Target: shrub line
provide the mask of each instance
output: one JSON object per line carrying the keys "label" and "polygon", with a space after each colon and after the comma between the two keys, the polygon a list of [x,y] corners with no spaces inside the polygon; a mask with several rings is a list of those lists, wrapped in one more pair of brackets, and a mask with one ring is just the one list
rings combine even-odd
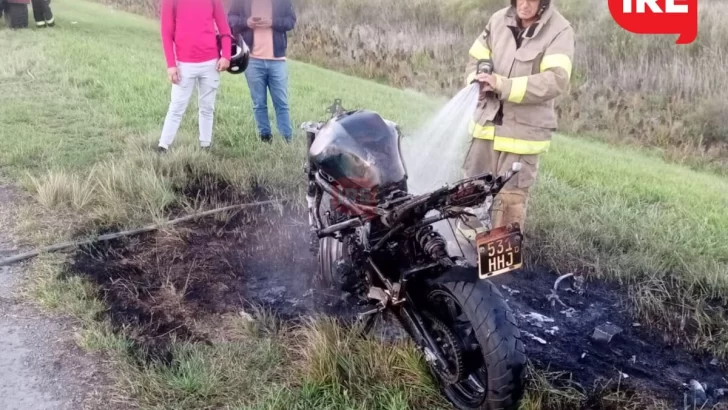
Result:
{"label": "shrub line", "polygon": [[163,227],[173,225],[200,217],[208,216],[214,214],[231,210],[277,203],[287,202],[289,199],[285,199],[278,200],[271,200],[249,203],[233,205],[192,214],[165,222],[160,224],[149,225],[145,227],[136,229],[107,234],[81,241],[73,241],[65,242],[35,249],[35,250],[20,254],[0,260],[0,266],[5,266],[34,257],[42,253],[53,252],[90,244],[98,242],[112,240],[122,237],[135,235],[156,230]]}

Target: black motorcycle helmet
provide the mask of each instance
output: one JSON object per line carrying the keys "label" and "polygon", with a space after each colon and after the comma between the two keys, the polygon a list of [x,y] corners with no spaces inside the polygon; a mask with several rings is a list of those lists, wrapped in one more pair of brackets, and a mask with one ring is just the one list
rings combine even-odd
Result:
{"label": "black motorcycle helmet", "polygon": [[244,72],[248,66],[250,50],[243,38],[239,33],[238,35],[232,38],[231,47],[232,47],[230,65],[226,72],[233,74],[240,74]]}
{"label": "black motorcycle helmet", "polygon": [[[546,10],[550,5],[551,1],[552,0],[541,0],[540,3],[539,9],[536,15],[538,17],[540,17]],[[515,8],[517,4],[517,0],[511,0],[511,5]]]}

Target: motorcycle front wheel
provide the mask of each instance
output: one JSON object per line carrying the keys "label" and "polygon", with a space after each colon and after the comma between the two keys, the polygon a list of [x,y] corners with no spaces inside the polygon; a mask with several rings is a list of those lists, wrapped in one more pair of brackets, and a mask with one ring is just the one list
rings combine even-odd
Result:
{"label": "motorcycle front wheel", "polygon": [[[317,252],[318,262],[318,267],[317,278],[324,286],[341,290],[343,286],[342,282],[337,272],[337,263],[344,255],[343,243],[339,240],[333,237],[325,237],[319,239]],[[323,193],[319,211],[324,229],[330,225],[325,212],[335,212],[331,209],[332,197],[327,193]]]}
{"label": "motorcycle front wheel", "polygon": [[486,280],[479,280],[471,268],[457,267],[447,275],[431,283],[426,292],[425,310],[430,318],[428,327],[448,359],[450,365],[447,374],[432,368],[443,393],[456,408],[463,410],[515,410],[519,407],[525,388],[526,353],[514,315],[495,285]]}

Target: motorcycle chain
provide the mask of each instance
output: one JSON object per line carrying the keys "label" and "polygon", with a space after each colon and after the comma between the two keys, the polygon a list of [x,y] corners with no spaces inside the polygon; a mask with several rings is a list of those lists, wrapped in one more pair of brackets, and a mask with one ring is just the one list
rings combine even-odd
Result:
{"label": "motorcycle chain", "polygon": [[447,326],[439,320],[430,314],[425,315],[430,322],[432,335],[448,362],[448,369],[443,369],[438,366],[435,367],[435,370],[443,381],[448,384],[454,384],[465,378],[465,367],[463,361],[463,353],[457,338]]}

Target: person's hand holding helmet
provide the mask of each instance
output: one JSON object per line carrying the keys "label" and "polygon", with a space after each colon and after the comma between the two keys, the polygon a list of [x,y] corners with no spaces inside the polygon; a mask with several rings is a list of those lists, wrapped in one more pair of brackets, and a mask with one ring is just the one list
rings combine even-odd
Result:
{"label": "person's hand holding helmet", "polygon": [[218,61],[217,64],[217,71],[221,72],[226,70],[228,69],[230,65],[230,61],[228,59],[224,58],[221,57]]}

